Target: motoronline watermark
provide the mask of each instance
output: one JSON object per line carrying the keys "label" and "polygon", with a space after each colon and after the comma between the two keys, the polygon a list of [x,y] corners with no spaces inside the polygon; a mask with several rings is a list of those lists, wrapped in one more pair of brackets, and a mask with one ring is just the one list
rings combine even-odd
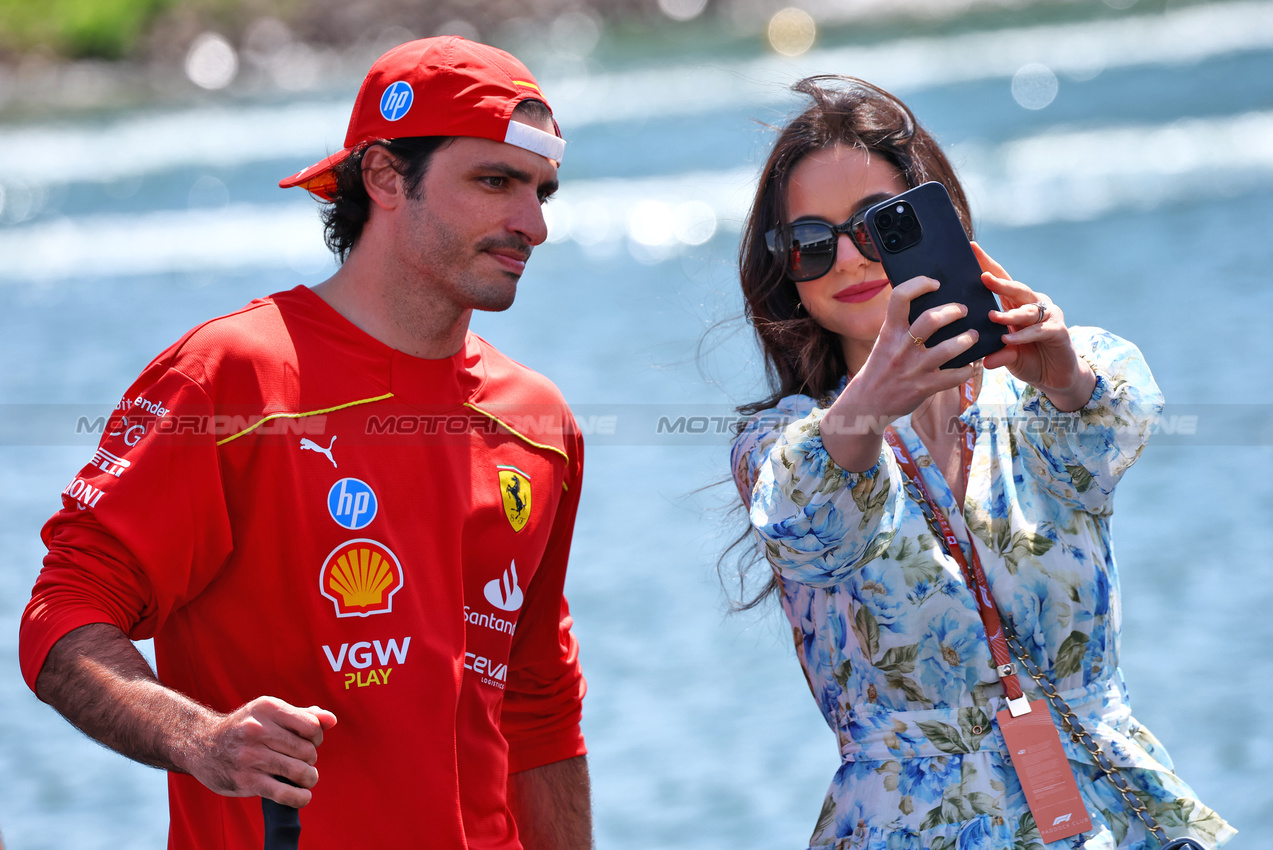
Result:
{"label": "motoronline watermark", "polygon": [[[195,413],[164,409],[163,416],[133,409],[126,416],[98,405],[52,404],[0,404],[0,446],[89,446],[114,444],[126,450],[147,438],[195,443],[227,444],[246,439],[283,441],[339,435],[342,444],[406,444],[422,441],[462,441],[504,434],[557,446],[580,434],[588,446],[727,446],[750,422],[766,430],[784,429],[816,418],[820,433],[881,434],[896,418],[850,411],[845,415],[798,417],[774,409],[749,417],[724,404],[572,404],[569,417],[556,405],[529,405],[434,409],[396,405],[370,405],[323,413],[226,409]],[[1000,432],[1023,436],[1052,434],[1059,437],[1108,436],[1121,442],[1147,434],[1155,445],[1273,446],[1273,404],[1211,404],[1203,405],[1169,405],[1156,416],[1122,410],[1113,416],[1028,411],[1018,407],[979,406],[967,424],[980,432]]]}

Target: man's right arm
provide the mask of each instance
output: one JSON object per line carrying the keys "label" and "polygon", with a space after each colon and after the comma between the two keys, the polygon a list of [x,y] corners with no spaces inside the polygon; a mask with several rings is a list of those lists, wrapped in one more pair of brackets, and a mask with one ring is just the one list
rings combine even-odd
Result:
{"label": "man's right arm", "polygon": [[[79,627],[60,638],[50,650],[36,681],[36,694],[89,736],[128,757],[151,766],[192,775],[211,790],[227,796],[262,796],[296,808],[308,803],[319,775],[314,766],[324,732],[337,722],[330,712],[316,707],[298,708],[272,697],[260,697],[227,714],[221,714],[163,685],[126,635],[114,625],[99,623]],[[290,786],[274,777],[282,777],[300,787]]]}

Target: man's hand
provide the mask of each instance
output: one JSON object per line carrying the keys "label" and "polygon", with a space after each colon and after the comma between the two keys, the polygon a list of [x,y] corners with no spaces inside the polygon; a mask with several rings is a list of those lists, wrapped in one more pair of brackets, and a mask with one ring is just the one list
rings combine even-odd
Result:
{"label": "man's hand", "polygon": [[[87,735],[131,759],[169,771],[189,773],[213,791],[228,796],[261,796],[298,808],[308,803],[319,775],[314,767],[324,732],[337,723],[334,714],[318,707],[296,708],[274,697],[260,697],[225,716],[160,683],[147,663],[124,633],[110,624],[90,624],[68,633],[52,647],[36,682],[37,694]],[[283,777],[297,788],[274,777]]]}
{"label": "man's hand", "polygon": [[226,796],[261,796],[298,809],[309,803],[319,776],[315,766],[324,731],[335,725],[336,717],[330,712],[315,706],[301,709],[273,697],[259,697],[230,714],[215,716],[187,753],[173,758],[176,763],[210,789]]}

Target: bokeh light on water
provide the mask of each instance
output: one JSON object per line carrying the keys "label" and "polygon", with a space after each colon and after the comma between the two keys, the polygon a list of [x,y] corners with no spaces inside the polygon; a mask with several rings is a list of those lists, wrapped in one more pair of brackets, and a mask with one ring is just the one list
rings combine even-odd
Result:
{"label": "bokeh light on water", "polygon": [[239,64],[236,50],[224,37],[217,33],[208,32],[201,35],[193,42],[187,53],[185,64],[185,71],[190,80],[201,88],[213,90],[226,88],[236,76]]}
{"label": "bokeh light on water", "polygon": [[795,7],[787,7],[776,12],[770,20],[767,29],[768,41],[775,51],[785,56],[798,56],[805,53],[812,47],[816,37],[817,27],[813,17],[803,10]]}
{"label": "bokeh light on water", "polygon": [[1011,86],[1014,100],[1024,108],[1035,110],[1046,108],[1057,96],[1059,85],[1056,75],[1047,66],[1040,63],[1030,63],[1025,65],[1014,74]]}

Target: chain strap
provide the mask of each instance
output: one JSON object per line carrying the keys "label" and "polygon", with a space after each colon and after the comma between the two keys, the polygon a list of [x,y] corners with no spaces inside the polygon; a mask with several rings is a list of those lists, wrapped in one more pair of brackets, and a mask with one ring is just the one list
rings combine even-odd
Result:
{"label": "chain strap", "polygon": [[[1029,675],[1038,685],[1054,708],[1071,740],[1083,746],[1089,753],[1098,769],[1108,778],[1123,797],[1127,805],[1141,820],[1164,848],[1170,839],[1099,745],[1021,644],[1010,620],[1000,612],[1001,621],[1009,646]],[[939,541],[943,539],[937,518],[928,500],[909,476],[903,476],[907,492],[920,507],[929,526]]]}
{"label": "chain strap", "polygon": [[1136,795],[1125,779],[1084,726],[1077,716],[1021,644],[1011,623],[1005,619],[1003,626],[1010,647],[1029,675],[1038,685],[1054,708],[1071,740],[1083,746],[1092,758],[1095,765],[1108,778],[1123,797],[1128,807],[1138,816],[1160,844],[1165,846],[1170,840],[1166,833]]}

